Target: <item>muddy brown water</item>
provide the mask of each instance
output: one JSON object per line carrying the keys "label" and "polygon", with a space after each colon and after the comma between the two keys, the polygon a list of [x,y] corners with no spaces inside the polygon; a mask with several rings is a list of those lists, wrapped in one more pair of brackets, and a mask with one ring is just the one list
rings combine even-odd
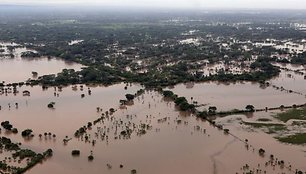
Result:
{"label": "muddy brown water", "polygon": [[210,106],[216,106],[218,111],[228,111],[234,109],[245,109],[246,105],[250,104],[257,108],[261,109],[267,107],[278,107],[282,105],[289,106],[296,104],[302,104],[306,102],[305,96],[300,95],[296,94],[292,94],[276,90],[271,87],[262,88],[258,83],[245,82],[229,83],[227,84],[215,82],[211,82],[207,83],[185,84],[180,84],[171,89],[174,93],[180,96],[184,96],[191,102],[191,97],[193,97],[193,101],[197,101],[199,105],[200,104],[206,105],[199,109],[206,109]]}
{"label": "muddy brown water", "polygon": [[[200,110],[204,109],[208,109],[209,106],[216,106],[219,111],[228,111],[234,109],[245,109],[245,106],[249,104],[254,105],[255,108],[260,109],[267,107],[279,107],[280,105],[291,106],[294,104],[302,104],[306,103],[306,80],[304,79],[304,75],[298,74],[294,72],[282,70],[279,76],[269,80],[271,85],[267,87],[259,84],[259,83],[246,82],[226,83],[217,82],[195,83],[180,84],[168,89],[172,90],[175,94],[186,97],[190,102],[196,101],[204,106],[200,107]],[[282,64],[276,63],[275,65],[283,68],[287,68],[291,70],[300,70],[305,73],[305,66],[286,64]],[[277,90],[272,86],[274,85],[280,88],[282,87],[287,90],[291,90],[300,94],[286,92],[286,91]],[[191,99],[193,96],[193,101]]]}
{"label": "muddy brown water", "polygon": [[[305,170],[306,168],[305,160],[306,160],[306,145],[292,145],[284,143],[281,143],[274,138],[274,137],[278,135],[265,133],[260,129],[251,127],[251,126],[240,124],[240,121],[236,118],[241,118],[247,121],[256,122],[256,118],[270,118],[271,120],[271,115],[273,115],[276,113],[262,112],[257,112],[259,113],[254,113],[253,118],[247,118],[243,115],[232,115],[227,117],[221,118],[217,118],[216,121],[218,123],[224,125],[224,128],[228,128],[234,134],[239,137],[243,137],[249,140],[250,144],[258,148],[263,148],[271,154],[275,155],[280,159],[287,161],[290,161],[292,165],[296,166],[298,168]],[[272,119],[274,123],[278,121]]]}
{"label": "muddy brown water", "polygon": [[[34,132],[45,133],[41,131],[52,132],[63,135],[71,135],[77,127],[78,128],[89,121],[97,117],[96,107],[100,107],[105,110],[113,107],[114,108],[118,107],[120,99],[124,99],[126,93],[130,93],[134,94],[141,87],[138,85],[134,85],[128,88],[128,90],[124,90],[125,84],[118,84],[110,87],[103,86],[97,87],[90,87],[91,95],[88,94],[88,87],[84,85],[82,92],[80,89],[80,85],[78,85],[77,90],[73,90],[71,86],[62,88],[62,93],[52,87],[47,90],[42,90],[41,86],[36,86],[32,87],[28,86],[24,86],[21,88],[16,96],[11,93],[5,96],[5,94],[1,95],[0,105],[2,106],[1,115],[1,119],[6,120],[4,119],[12,120],[14,125],[18,128],[32,128]],[[30,97],[23,96],[21,92],[25,90],[30,91],[31,95]],[[46,106],[51,102],[55,102],[55,109],[50,109]],[[18,103],[18,109],[15,108],[15,103]],[[81,94],[85,94],[85,98],[81,98]],[[9,109],[8,103],[12,107]],[[56,96],[53,95],[55,91]]]}
{"label": "muddy brown water", "polygon": [[279,77],[274,78],[271,80],[270,81],[271,83],[280,87],[282,86],[287,89],[290,89],[303,94],[306,96],[306,79],[304,79],[304,77],[306,74],[306,66],[286,64],[275,64],[275,65],[280,67],[289,69],[295,71],[295,70],[299,70],[305,74],[303,75],[290,71],[288,71],[282,70]]}
{"label": "muddy brown water", "polygon": [[[30,78],[35,79],[32,74],[32,72],[37,72],[39,76],[50,74],[56,74],[62,71],[62,69],[74,69],[78,72],[84,66],[80,64],[63,60],[58,58],[49,58],[45,57],[35,58],[21,58],[21,53],[27,51],[31,51],[23,47],[20,48],[16,48],[12,53],[16,56],[13,58],[4,57],[0,58],[0,71],[1,69],[0,78],[0,82],[5,81],[6,83],[23,82]],[[11,45],[13,44],[3,43],[0,42],[0,45]]]}
{"label": "muddy brown water", "polygon": [[[172,102],[165,101],[158,93],[150,91],[134,100],[134,105],[128,106],[124,109],[120,109],[111,116],[114,120],[119,120],[126,124],[131,123],[138,125],[145,123],[153,127],[140,137],[134,131],[129,139],[115,139],[114,130],[114,121],[109,120],[94,126],[87,134],[96,141],[95,146],[81,138],[74,138],[73,133],[80,127],[100,117],[102,112],[98,113],[95,107],[100,107],[105,111],[111,108],[119,108],[119,99],[124,99],[124,95],[128,93],[134,93],[142,87],[140,85],[134,84],[124,91],[125,84],[119,84],[108,87],[101,86],[95,87],[90,87],[92,94],[88,95],[88,88],[85,84],[82,92],[79,84],[76,91],[72,86],[63,88],[61,92],[52,88],[43,91],[40,86],[31,87],[23,86],[17,95],[11,93],[0,95],[0,104],[2,108],[0,112],[1,121],[8,120],[19,129],[19,134],[15,135],[2,131],[0,135],[7,136],[17,142],[22,142],[23,147],[42,152],[49,148],[54,149],[54,156],[43,163],[36,166],[26,173],[32,174],[51,173],[75,174],[92,173],[130,173],[131,169],[136,169],[138,173],[152,174],[187,173],[195,174],[200,173],[243,173],[242,166],[249,164],[251,169],[256,169],[260,163],[260,168],[268,173],[295,173],[284,169],[263,166],[269,158],[269,154],[273,154],[286,162],[292,164],[293,169],[298,168],[306,171],[305,160],[305,146],[293,146],[280,143],[275,140],[272,135],[268,135],[258,130],[250,131],[235,122],[225,125],[236,137],[225,134],[205,121],[197,119],[193,116],[185,113],[178,112]],[[190,97],[202,104],[209,104],[202,109],[210,105],[216,105],[218,110],[243,109],[248,103],[260,108],[305,103],[305,97],[297,94],[291,94],[276,90],[270,87],[264,89],[255,83],[247,83],[225,84],[211,82],[198,84],[178,85],[172,90],[181,96]],[[18,57],[11,59],[1,59],[0,66],[1,72],[0,79],[9,82],[23,81],[31,77],[31,72],[36,71],[40,74],[56,73],[65,68],[72,68],[77,69],[82,66],[78,64],[69,64],[61,60],[44,58],[31,60]],[[33,129],[35,136],[31,140],[24,139],[20,136],[20,132],[27,128]],[[287,79],[288,75],[285,75],[271,81],[278,85],[293,84],[292,79]],[[109,128],[108,137],[108,143],[99,136],[95,137],[99,127]],[[38,135],[46,132],[56,133],[56,138],[48,137],[39,138]],[[299,77],[294,89],[304,89],[303,80]],[[74,149],[80,149],[82,154],[78,157],[72,157],[70,152]],[[258,155],[258,148],[264,148],[267,156],[263,157]],[[32,93],[30,97],[21,96],[23,90],[28,90]],[[247,138],[253,147],[248,149],[243,142]],[[66,144],[62,143],[66,135],[73,139]],[[51,102],[55,102],[55,109],[50,109],[46,106]],[[95,159],[89,163],[87,157],[92,152]],[[133,119],[127,119],[127,115],[133,116]],[[158,119],[163,119],[168,118],[163,122],[159,122]],[[18,102],[18,109],[13,105]],[[81,94],[85,94],[85,98],[81,98]],[[19,55],[21,50],[16,50]],[[178,120],[183,120],[179,125]],[[123,124],[117,127],[123,128]],[[106,166],[111,164],[111,168]],[[121,163],[124,167],[120,168]]]}
{"label": "muddy brown water", "polygon": [[[32,75],[33,70],[34,71],[38,73],[38,76],[40,76],[48,74],[56,74],[62,71],[62,69],[75,69],[76,71],[81,70],[82,65],[75,63],[67,62],[60,59],[54,58],[48,59],[50,58],[41,58],[37,59],[29,58],[16,58],[12,59],[0,59],[0,66],[1,72],[6,72],[0,74],[0,78],[1,82],[5,80],[6,84],[10,83],[19,82],[23,82],[29,79],[29,78],[34,79]],[[22,69],[22,71],[19,70]]]}
{"label": "muddy brown water", "polygon": [[[133,85],[124,91],[124,83],[112,86],[91,88],[92,96],[87,95],[87,89],[74,91],[71,87],[65,88],[59,93],[59,97],[54,97],[52,87],[43,92],[40,87],[23,87],[31,92],[31,97],[23,97],[19,93],[16,97],[12,94],[5,96],[1,96],[1,104],[3,108],[0,113],[3,120],[8,120],[20,130],[31,127],[34,131],[35,137],[30,140],[25,140],[18,135],[7,135],[16,141],[22,142],[23,146],[41,152],[49,148],[54,149],[54,156],[43,163],[36,166],[28,172],[32,174],[45,173],[61,173],[65,174],[92,173],[130,173],[131,169],[136,169],[138,173],[155,174],[182,173],[242,173],[241,167],[246,164],[256,169],[259,164],[263,166],[268,159],[269,150],[276,156],[288,155],[291,151],[295,156],[291,158],[285,156],[294,166],[303,167],[300,161],[304,159],[302,153],[298,154],[292,146],[286,146],[287,153],[280,152],[276,149],[283,150],[283,145],[260,133],[241,131],[232,131],[242,139],[248,138],[255,148],[254,152],[246,149],[245,144],[238,139],[230,135],[226,135],[221,131],[202,120],[197,119],[193,116],[177,111],[173,103],[165,101],[158,93],[150,91],[134,100],[134,105],[129,106],[125,109],[120,109],[111,116],[115,120],[121,120],[125,123],[131,122],[137,125],[144,123],[153,126],[143,135],[138,137],[134,131],[130,139],[114,139],[114,121],[109,120],[94,126],[88,133],[93,138],[99,127],[110,128],[108,144],[97,136],[95,145],[73,137],[74,131],[88,122],[100,117],[101,113],[96,112],[97,105],[105,110],[111,107],[118,108],[120,99],[127,93],[135,93],[141,86]],[[261,167],[269,173],[290,172],[285,169],[281,170],[277,166],[275,170],[270,167]],[[46,132],[56,133],[56,138],[43,137],[41,140],[37,135]],[[268,148],[266,157],[258,156],[258,147]],[[13,103],[17,101],[20,103],[18,109],[3,107],[9,102]],[[78,157],[72,157],[70,152],[74,149],[80,149],[82,154]],[[51,110],[46,107],[51,100],[55,102],[55,109]],[[62,139],[67,135],[73,139],[64,145]],[[92,150],[95,159],[89,163],[87,157]],[[166,121],[161,122],[157,120],[167,117]],[[128,119],[126,115],[133,116],[133,119]],[[82,93],[86,94],[85,98],[81,98]],[[107,167],[107,163],[111,165],[111,169]],[[118,168],[121,163],[124,168]],[[178,125],[178,119],[182,122]]]}

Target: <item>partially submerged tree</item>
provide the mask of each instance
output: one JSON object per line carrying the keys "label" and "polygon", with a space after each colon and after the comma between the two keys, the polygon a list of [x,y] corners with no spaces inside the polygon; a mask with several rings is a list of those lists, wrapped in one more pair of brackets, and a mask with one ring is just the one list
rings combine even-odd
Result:
{"label": "partially submerged tree", "polygon": [[134,99],[136,97],[132,94],[126,94],[125,96],[128,101],[130,101]]}
{"label": "partially submerged tree", "polygon": [[248,105],[244,108],[249,112],[254,112],[255,111],[255,107],[252,105]]}

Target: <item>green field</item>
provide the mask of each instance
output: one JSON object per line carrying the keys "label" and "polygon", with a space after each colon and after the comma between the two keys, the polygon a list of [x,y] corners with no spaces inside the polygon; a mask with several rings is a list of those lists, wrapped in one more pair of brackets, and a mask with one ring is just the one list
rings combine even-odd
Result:
{"label": "green field", "polygon": [[246,125],[249,125],[255,128],[266,128],[269,130],[265,131],[265,132],[269,134],[278,133],[276,132],[287,130],[286,126],[282,124],[272,123],[258,123],[242,122]]}
{"label": "green field", "polygon": [[287,143],[300,145],[302,144],[306,144],[306,133],[300,133],[298,134],[292,135],[284,137],[277,137],[277,139],[281,142]]}
{"label": "green field", "polygon": [[277,114],[275,117],[284,122],[286,122],[291,119],[304,120],[306,120],[306,107],[298,109],[291,109],[285,112]]}

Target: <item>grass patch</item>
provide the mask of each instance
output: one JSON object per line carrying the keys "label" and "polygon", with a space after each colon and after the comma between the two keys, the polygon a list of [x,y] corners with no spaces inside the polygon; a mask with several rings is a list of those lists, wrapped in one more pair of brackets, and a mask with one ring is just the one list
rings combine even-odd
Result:
{"label": "grass patch", "polygon": [[269,134],[274,134],[280,131],[284,131],[287,130],[286,126],[282,125],[277,125],[279,126],[273,126],[268,128],[268,132],[265,132]]}
{"label": "grass patch", "polygon": [[246,122],[242,122],[246,125],[249,125],[255,127],[255,128],[270,127],[275,127],[276,126],[281,127],[285,127],[285,125],[276,123],[256,123]]}
{"label": "grass patch", "polygon": [[260,118],[258,119],[257,120],[257,121],[266,122],[273,121],[271,119],[265,118]]}
{"label": "grass patch", "polygon": [[286,122],[291,119],[304,120],[306,120],[306,107],[298,109],[291,109],[286,112],[282,113],[278,113],[276,116],[276,118],[284,122]]}
{"label": "grass patch", "polygon": [[273,134],[279,132],[279,131],[283,131],[287,130],[286,126],[282,124],[272,123],[258,123],[242,122],[246,125],[249,125],[255,128],[267,128],[268,130],[269,131],[264,131],[269,134]]}
{"label": "grass patch", "polygon": [[292,135],[284,137],[277,137],[277,139],[281,142],[293,144],[299,145],[304,144],[306,144],[306,133],[300,133],[298,134]]}

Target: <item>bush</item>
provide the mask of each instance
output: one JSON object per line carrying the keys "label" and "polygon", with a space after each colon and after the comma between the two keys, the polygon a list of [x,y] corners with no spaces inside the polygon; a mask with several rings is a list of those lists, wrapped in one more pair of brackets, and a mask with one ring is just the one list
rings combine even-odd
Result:
{"label": "bush", "polygon": [[30,136],[33,131],[31,129],[27,129],[23,131],[22,131],[21,135],[24,137],[26,137]]}
{"label": "bush", "polygon": [[135,96],[131,94],[127,94],[125,95],[127,100],[130,101],[134,99],[135,97]]}
{"label": "bush", "polygon": [[55,102],[51,102],[46,106],[49,108],[54,108]]}
{"label": "bush", "polygon": [[88,158],[89,161],[92,161],[94,159],[93,155],[89,155]]}
{"label": "bush", "polygon": [[17,134],[18,132],[17,128],[13,128],[12,131],[14,134]]}
{"label": "bush", "polygon": [[259,154],[262,155],[266,154],[265,153],[265,150],[261,148],[259,150]]}
{"label": "bush", "polygon": [[171,91],[163,91],[163,96],[166,97],[173,97],[174,95],[175,94]]}
{"label": "bush", "polygon": [[80,150],[72,150],[72,154],[71,152],[72,156],[79,156],[80,154]]}
{"label": "bush", "polygon": [[179,105],[185,102],[187,102],[186,98],[184,97],[179,97],[174,101],[176,105]]}

